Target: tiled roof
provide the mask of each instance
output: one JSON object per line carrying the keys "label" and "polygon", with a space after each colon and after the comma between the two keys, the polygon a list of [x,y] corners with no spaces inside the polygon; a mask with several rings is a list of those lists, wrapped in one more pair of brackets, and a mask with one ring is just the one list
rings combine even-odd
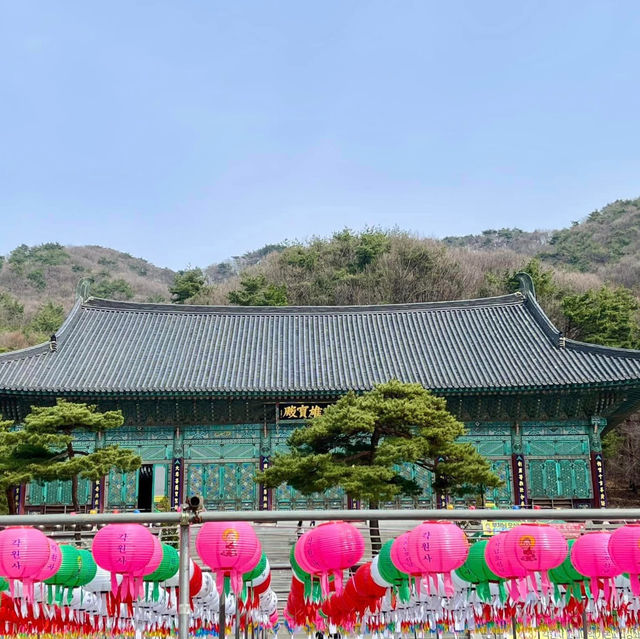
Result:
{"label": "tiled roof", "polygon": [[63,394],[117,394],[164,393],[197,395],[294,395],[334,393],[349,389],[364,390],[391,378],[418,383],[441,392],[603,385],[640,382],[640,352],[586,345],[562,339],[531,295],[519,293],[501,297],[456,302],[354,307],[213,307],[139,304],[95,299],[78,302],[57,335],[57,351],[46,344],[0,356],[0,392],[36,392]]}

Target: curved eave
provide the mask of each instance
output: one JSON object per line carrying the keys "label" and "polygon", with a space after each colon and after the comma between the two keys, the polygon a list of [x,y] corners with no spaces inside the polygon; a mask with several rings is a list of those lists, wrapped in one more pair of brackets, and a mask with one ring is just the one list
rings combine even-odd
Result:
{"label": "curved eave", "polygon": [[[39,389],[0,389],[0,395],[16,396],[21,395],[79,397],[115,397],[127,399],[154,398],[231,398],[235,399],[246,398],[292,399],[294,398],[339,397],[352,390],[357,393],[363,393],[370,389],[307,389],[286,391],[268,390],[230,390],[226,389],[210,390],[151,390],[147,391],[125,390],[71,390]],[[622,381],[602,383],[558,384],[506,387],[442,388],[428,388],[433,394],[445,396],[476,395],[512,395],[541,393],[546,394],[560,393],[567,394],[578,391],[595,390],[640,389],[640,380],[622,380]]]}
{"label": "curved eave", "polygon": [[627,349],[593,344],[569,339],[565,339],[565,347],[571,349],[579,351],[620,358],[636,359],[640,359],[640,350],[634,349]]}
{"label": "curved eave", "polygon": [[528,308],[545,334],[554,346],[560,348],[565,348],[581,352],[601,355],[618,358],[631,359],[640,360],[640,350],[634,349],[629,349],[607,346],[584,342],[566,338],[562,343],[563,333],[557,328],[546,314],[533,295],[529,292],[523,292]]}
{"label": "curved eave", "polygon": [[[0,361],[5,361],[18,360],[47,353],[51,351],[50,342],[46,342],[40,344],[0,354]],[[74,324],[77,322],[83,303],[81,299],[78,299],[67,316],[63,323],[57,331],[55,331],[57,346],[61,347]]]}

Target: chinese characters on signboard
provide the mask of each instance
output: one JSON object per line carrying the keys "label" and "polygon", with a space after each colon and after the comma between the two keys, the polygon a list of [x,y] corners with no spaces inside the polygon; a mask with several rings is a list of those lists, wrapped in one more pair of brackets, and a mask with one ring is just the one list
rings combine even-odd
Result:
{"label": "chinese characters on signboard", "polygon": [[177,458],[173,460],[172,468],[171,487],[171,506],[174,511],[181,505],[182,499],[182,459]]}
{"label": "chinese characters on signboard", "polygon": [[516,505],[525,506],[527,502],[527,496],[524,463],[524,456],[520,454],[513,455],[514,485],[514,496]]}
{"label": "chinese characters on signboard", "polygon": [[279,405],[278,415],[280,420],[302,420],[313,419],[321,416],[326,408],[328,404],[314,403],[298,403],[294,404]]}
{"label": "chinese characters on signboard", "polygon": [[[271,506],[271,492],[264,484],[260,484],[260,495],[259,510],[269,510]],[[266,456],[260,456],[260,470],[263,471],[269,468],[270,464],[270,459]]]}
{"label": "chinese characters on signboard", "polygon": [[16,513],[22,514],[23,510],[23,501],[22,503],[23,495],[23,485],[21,484],[14,487],[14,502],[16,509]]}
{"label": "chinese characters on signboard", "polygon": [[98,511],[100,508],[101,497],[102,491],[102,483],[101,479],[96,481],[92,482],[91,505],[91,509]]}
{"label": "chinese characters on signboard", "polygon": [[595,494],[595,504],[599,507],[603,508],[607,506],[606,499],[604,474],[603,457],[602,453],[596,453],[593,457],[593,466]]}

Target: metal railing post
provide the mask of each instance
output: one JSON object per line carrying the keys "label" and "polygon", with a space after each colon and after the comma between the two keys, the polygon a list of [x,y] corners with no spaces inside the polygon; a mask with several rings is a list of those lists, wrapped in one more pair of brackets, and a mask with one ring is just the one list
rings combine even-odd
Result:
{"label": "metal railing post", "polygon": [[222,592],[219,595],[219,634],[219,638],[224,639],[226,635],[226,596],[223,588]]}
{"label": "metal railing post", "polygon": [[188,511],[182,511],[180,520],[179,552],[179,591],[178,614],[178,635],[179,639],[188,639],[191,610],[189,599],[189,588],[190,578],[189,574],[190,556],[190,535],[191,513]]}

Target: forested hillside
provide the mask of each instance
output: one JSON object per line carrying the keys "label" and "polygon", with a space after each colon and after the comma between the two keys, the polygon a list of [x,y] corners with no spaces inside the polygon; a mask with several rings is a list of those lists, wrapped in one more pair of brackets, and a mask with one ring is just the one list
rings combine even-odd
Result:
{"label": "forested hillside", "polygon": [[483,231],[481,235],[470,235],[459,237],[445,237],[442,242],[448,246],[469,248],[476,250],[490,251],[508,249],[537,258],[548,264],[596,274],[604,280],[630,287],[640,294],[640,198],[631,200],[619,200],[591,213],[581,221],[575,221],[570,228],[552,231],[539,230],[528,232],[515,228]]}
{"label": "forested hillside", "polygon": [[[615,342],[617,338],[594,328],[582,330],[578,311],[570,308],[565,298],[590,292],[598,299],[583,298],[591,303],[603,302],[619,285],[629,289],[631,297],[624,302],[632,305],[640,290],[640,199],[614,202],[564,230],[527,232],[517,229],[488,230],[477,236],[450,237],[440,241],[421,238],[406,232],[372,229],[357,234],[344,229],[329,238],[313,238],[309,241],[272,244],[206,267],[175,272],[113,249],[96,246],[64,247],[55,242],[31,247],[22,244],[0,260],[0,351],[20,348],[43,340],[60,322],[73,303],[78,282],[88,278],[93,296],[140,301],[167,301],[212,304],[347,304],[392,303],[468,298],[501,294],[509,289],[509,277],[520,268],[539,270],[538,296],[553,320],[572,337]],[[635,343],[633,337],[624,339],[626,345]]]}
{"label": "forested hillside", "polygon": [[22,244],[5,257],[0,257],[0,351],[20,348],[43,341],[57,328],[75,301],[75,291],[80,280],[87,278],[90,282],[91,294],[101,297],[142,301],[169,301],[168,288],[174,277],[173,271],[157,267],[144,260],[112,249],[96,246],[64,247],[54,242],[31,247]]}

